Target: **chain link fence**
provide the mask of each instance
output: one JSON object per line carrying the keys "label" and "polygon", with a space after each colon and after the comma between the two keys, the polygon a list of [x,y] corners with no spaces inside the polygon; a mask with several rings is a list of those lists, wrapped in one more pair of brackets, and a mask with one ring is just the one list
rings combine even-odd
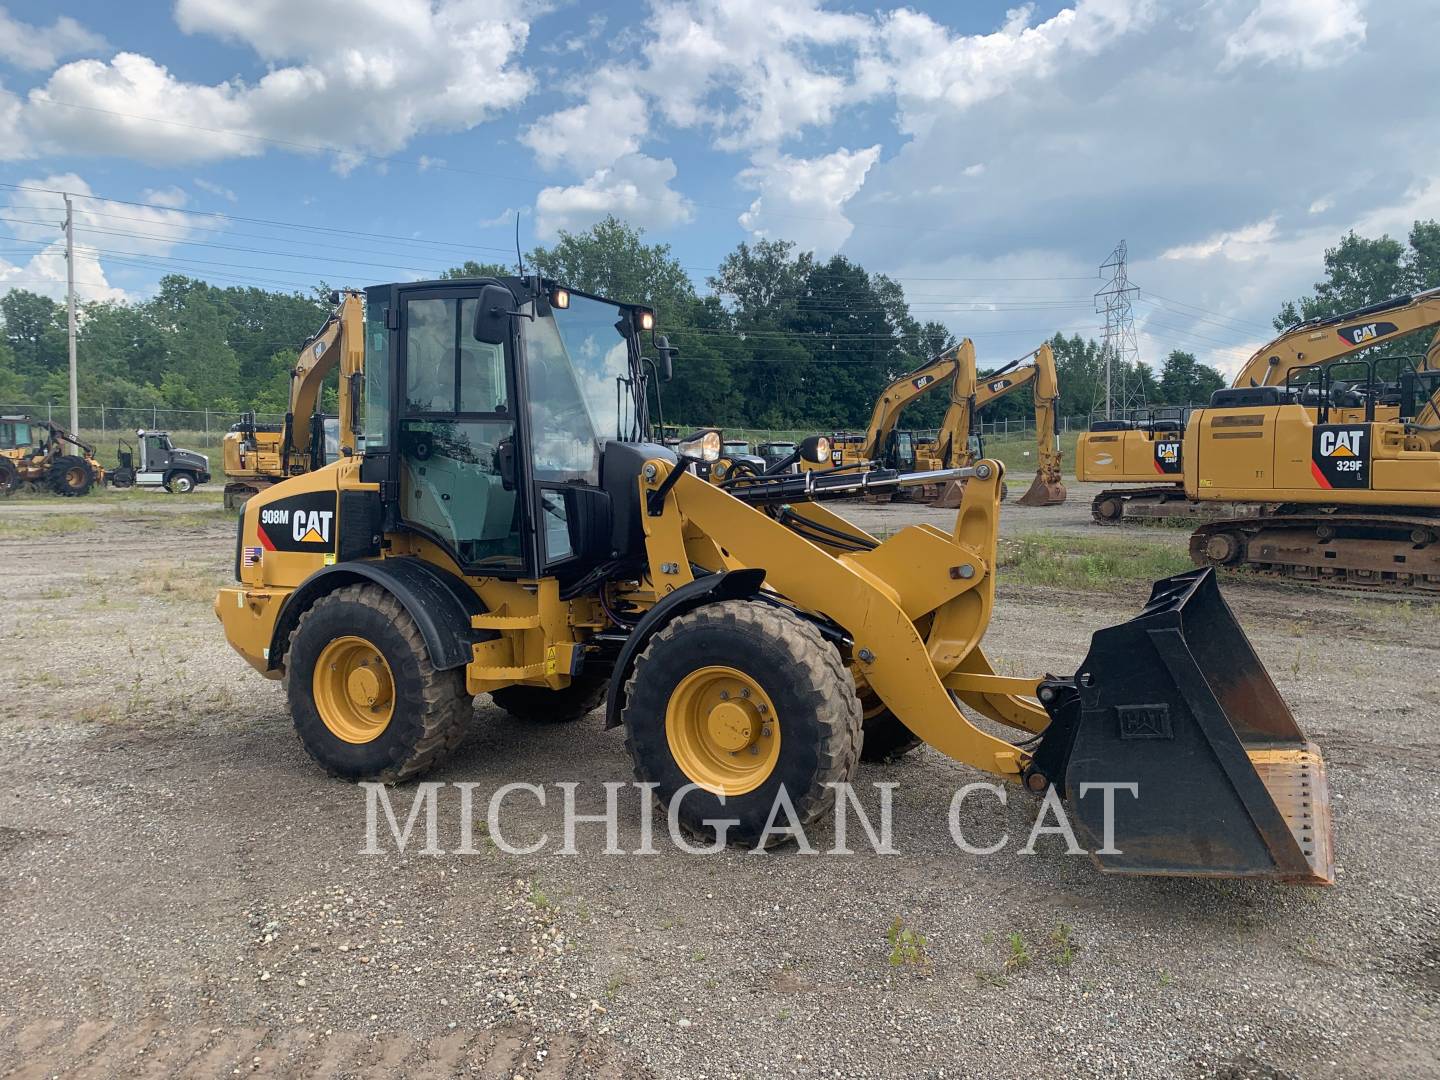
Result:
{"label": "chain link fence", "polygon": [[[80,431],[76,433],[84,439],[102,446],[118,438],[133,438],[138,429],[170,431],[175,444],[194,449],[218,447],[226,431],[240,419],[237,413],[210,409],[183,410],[158,408],[133,408],[100,405],[79,408]],[[47,420],[66,428],[69,423],[69,408],[64,402],[43,404],[0,404],[0,416],[27,416],[39,420]],[[264,424],[281,424],[284,419],[284,413],[256,413],[256,422]]]}

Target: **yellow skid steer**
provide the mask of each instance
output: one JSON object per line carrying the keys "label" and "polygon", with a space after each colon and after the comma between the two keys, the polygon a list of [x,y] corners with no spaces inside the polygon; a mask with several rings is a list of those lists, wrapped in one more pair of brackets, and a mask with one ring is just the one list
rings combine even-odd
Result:
{"label": "yellow skid steer", "polygon": [[[1096,633],[1084,664],[1071,678],[999,676],[981,644],[993,609],[1002,466],[988,459],[940,474],[845,470],[763,474],[721,489],[686,466],[720,459],[720,433],[699,430],[670,448],[645,442],[649,406],[674,357],[650,310],[575,292],[546,279],[519,277],[401,283],[367,290],[363,452],[261,491],[246,504],[237,535],[235,584],[222,588],[214,605],[230,644],[262,675],[283,680],[302,745],[330,773],[354,780],[402,781],[432,766],[463,739],[476,694],[536,723],[576,720],[604,702],[607,725],[623,727],[635,772],[695,832],[729,819],[732,843],[769,842],[768,820],[783,790],[804,825],[833,806],[836,783],[851,780],[870,734],[905,730],[956,760],[1039,794],[1055,788],[1100,867],[1123,873],[1246,876],[1324,885],[1333,879],[1324,764],[1271,683],[1206,569],[1161,581],[1135,619]],[[825,509],[824,500],[966,479],[953,529],[913,524],[880,541]],[[828,459],[828,440],[813,436],[800,449],[810,463]],[[981,728],[972,714],[1014,734],[1006,739]]]}

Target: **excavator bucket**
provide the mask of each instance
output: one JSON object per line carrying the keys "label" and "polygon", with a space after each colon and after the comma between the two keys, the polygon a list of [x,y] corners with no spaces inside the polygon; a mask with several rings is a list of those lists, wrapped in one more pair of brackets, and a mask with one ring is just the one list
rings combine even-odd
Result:
{"label": "excavator bucket", "polygon": [[954,509],[959,507],[963,500],[964,480],[951,480],[946,482],[939,495],[931,505],[941,509]]}
{"label": "excavator bucket", "polygon": [[[1209,568],[1157,581],[1148,604],[1133,620],[1096,632],[1084,664],[1073,679],[1043,682],[1039,693],[1052,717],[1025,778],[1032,791],[1054,782],[1071,807],[1071,821],[1103,870],[1116,873],[1268,878],[1296,884],[1333,884],[1333,843],[1325,766],[1318,748],[1306,739],[1221,595]],[[1137,785],[1104,791],[1093,785]]]}
{"label": "excavator bucket", "polygon": [[1038,471],[1029,488],[1018,501],[1019,505],[1030,507],[1040,507],[1064,504],[1068,491],[1063,483],[1046,481]]}

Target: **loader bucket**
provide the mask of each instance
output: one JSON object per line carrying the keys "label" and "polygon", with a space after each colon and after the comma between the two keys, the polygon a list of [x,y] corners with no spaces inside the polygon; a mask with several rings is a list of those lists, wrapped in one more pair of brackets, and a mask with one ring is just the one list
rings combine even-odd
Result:
{"label": "loader bucket", "polygon": [[[1148,604],[1135,619],[1094,633],[1089,653],[1074,679],[1042,683],[1040,693],[1052,717],[1025,777],[1033,791],[1054,782],[1069,804],[1078,837],[1105,871],[1117,873],[1268,878],[1295,884],[1333,884],[1333,846],[1326,770],[1319,749],[1306,739],[1221,595],[1209,568],[1157,581]],[[1111,841],[1106,843],[1104,792],[1084,785],[1137,783],[1136,795],[1115,789]]]}
{"label": "loader bucket", "polygon": [[1067,492],[1065,485],[1059,482],[1047,482],[1038,472],[1029,488],[1018,501],[1019,505],[1030,507],[1039,507],[1063,504],[1066,500]]}

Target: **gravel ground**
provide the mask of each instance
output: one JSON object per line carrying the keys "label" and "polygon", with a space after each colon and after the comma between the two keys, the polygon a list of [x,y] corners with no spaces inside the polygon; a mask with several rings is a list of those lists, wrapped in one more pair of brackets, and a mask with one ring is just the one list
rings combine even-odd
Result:
{"label": "gravel ground", "polygon": [[[754,854],[603,856],[600,826],[582,826],[580,855],[557,855],[560,808],[517,797],[506,830],[512,844],[553,835],[537,855],[505,855],[476,827],[478,855],[365,854],[364,792],[323,776],[293,739],[279,686],[257,678],[225,645],[209,603],[233,556],[233,529],[208,502],[161,498],[116,506],[59,501],[0,507],[0,521],[90,513],[93,527],[38,540],[0,539],[0,635],[9,674],[0,714],[9,778],[0,801],[0,1075],[946,1076],[1334,1077],[1440,1074],[1440,897],[1437,893],[1440,747],[1429,604],[1229,581],[1226,592],[1268,668],[1330,766],[1340,870],[1334,890],[1303,890],[1248,883],[1112,878],[1042,842],[1039,855],[967,856],[946,829],[950,794],[978,775],[928,750],[860,774],[861,784],[893,782],[898,855]],[[599,715],[565,728],[526,726],[480,700],[471,737],[431,780],[476,783],[476,815],[502,783],[580,780],[579,811],[602,809],[601,781],[631,779],[621,734],[602,731]],[[1143,590],[1080,593],[1005,587],[985,647],[1006,674],[1074,670],[1094,629],[1129,617]],[[1004,530],[1087,529],[1089,493],[1077,484],[1064,508],[1006,508]],[[965,825],[977,838],[1026,832],[1035,806],[1017,792],[1004,819],[967,804]],[[954,520],[947,512],[857,506],[845,511],[867,524]],[[441,792],[441,847],[456,847],[457,792]],[[621,809],[620,847],[639,847],[641,814],[633,800]],[[917,938],[894,965],[887,933],[897,922]],[[1152,529],[1158,543],[1183,543],[1183,530]],[[394,792],[402,815],[414,788]]]}

